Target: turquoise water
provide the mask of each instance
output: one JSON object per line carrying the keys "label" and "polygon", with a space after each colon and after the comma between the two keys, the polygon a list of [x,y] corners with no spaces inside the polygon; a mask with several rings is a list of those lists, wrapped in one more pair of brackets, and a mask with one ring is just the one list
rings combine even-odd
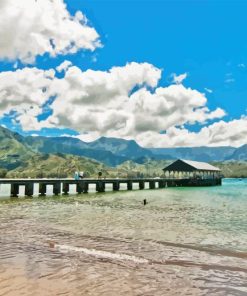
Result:
{"label": "turquoise water", "polygon": [[[0,295],[155,295],[247,295],[247,180],[229,179],[224,181],[222,187],[188,188],[169,188],[157,190],[107,192],[103,194],[90,193],[86,195],[72,195],[65,197],[54,197],[12,200],[5,199],[0,202],[0,276]],[[143,205],[143,198],[147,199],[148,205]]]}

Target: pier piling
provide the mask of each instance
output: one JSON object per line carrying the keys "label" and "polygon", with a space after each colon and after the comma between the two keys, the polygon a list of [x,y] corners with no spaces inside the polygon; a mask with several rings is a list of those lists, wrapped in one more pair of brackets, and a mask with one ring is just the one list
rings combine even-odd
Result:
{"label": "pier piling", "polygon": [[58,195],[61,194],[61,183],[59,182],[57,182],[53,184],[53,191],[54,195]]}
{"label": "pier piling", "polygon": [[149,184],[149,189],[155,189],[155,181],[150,181]]}
{"label": "pier piling", "polygon": [[11,185],[11,197],[18,197],[19,191],[19,184],[13,183]]}
{"label": "pier piling", "polygon": [[119,191],[120,187],[119,181],[118,183],[117,181],[113,183],[113,191]]}
{"label": "pier piling", "polygon": [[158,187],[160,188],[164,188],[166,184],[165,181],[161,181],[163,180],[159,181],[158,182]]}
{"label": "pier piling", "polygon": [[143,181],[139,181],[139,189],[142,190],[145,188],[145,182]]}
{"label": "pier piling", "polygon": [[34,184],[38,184],[39,188],[39,196],[46,196],[47,192],[47,186],[53,186],[53,194],[58,195],[62,193],[66,195],[69,194],[69,185],[76,185],[76,190],[78,194],[84,193],[88,193],[89,189],[89,185],[93,184],[96,185],[96,192],[105,192],[105,188],[106,184],[111,184],[113,191],[120,191],[120,184],[127,184],[127,190],[133,190],[133,183],[138,184],[140,190],[145,189],[145,183],[149,183],[149,189],[155,189],[158,182],[158,188],[174,187],[181,186],[185,187],[208,186],[220,186],[222,182],[221,178],[182,178],[135,178],[127,179],[121,178],[123,179],[85,179],[81,180],[67,179],[0,179],[0,184],[10,184],[11,187],[10,192],[10,196],[14,198],[18,197],[19,193],[20,186],[25,186],[25,196],[34,196]]}
{"label": "pier piling", "polygon": [[133,189],[133,185],[132,181],[128,181],[127,184],[127,190],[132,190]]}
{"label": "pier piling", "polygon": [[96,191],[99,192],[105,192],[105,183],[101,180],[97,182],[96,185]]}
{"label": "pier piling", "polygon": [[46,184],[44,183],[39,183],[39,195],[42,196],[46,196]]}
{"label": "pier piling", "polygon": [[83,193],[88,193],[89,187],[89,183],[88,182],[84,182],[83,185]]}
{"label": "pier piling", "polygon": [[62,191],[63,191],[63,195],[68,195],[69,189],[69,183],[63,182]]}
{"label": "pier piling", "polygon": [[80,182],[76,184],[76,191],[79,195],[80,194],[83,192],[83,183]]}
{"label": "pier piling", "polygon": [[29,197],[33,196],[34,192],[34,183],[30,182],[31,183],[27,183],[25,186],[25,195]]}

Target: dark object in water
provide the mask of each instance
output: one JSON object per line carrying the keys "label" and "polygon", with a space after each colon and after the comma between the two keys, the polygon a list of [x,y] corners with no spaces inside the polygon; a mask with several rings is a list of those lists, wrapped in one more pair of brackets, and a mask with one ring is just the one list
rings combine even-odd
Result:
{"label": "dark object in water", "polygon": [[147,204],[147,200],[145,198],[143,201],[144,206],[145,205]]}
{"label": "dark object in water", "polygon": [[55,242],[51,241],[48,241],[48,244],[50,248],[54,248],[55,246]]}

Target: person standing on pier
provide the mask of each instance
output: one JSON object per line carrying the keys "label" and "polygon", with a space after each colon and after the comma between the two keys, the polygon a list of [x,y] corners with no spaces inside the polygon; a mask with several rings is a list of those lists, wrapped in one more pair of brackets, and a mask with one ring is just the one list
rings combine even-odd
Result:
{"label": "person standing on pier", "polygon": [[79,180],[79,172],[76,171],[74,175],[74,179],[77,180]]}

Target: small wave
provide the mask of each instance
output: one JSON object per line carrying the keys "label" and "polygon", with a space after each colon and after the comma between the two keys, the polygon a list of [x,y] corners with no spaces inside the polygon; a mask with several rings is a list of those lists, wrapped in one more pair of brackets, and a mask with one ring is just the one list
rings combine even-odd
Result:
{"label": "small wave", "polygon": [[232,257],[244,259],[247,259],[247,252],[231,250],[227,249],[220,248],[215,246],[209,246],[211,245],[206,246],[194,245],[180,243],[176,243],[165,241],[156,241],[147,239],[146,241],[151,242],[165,246],[170,246],[176,248],[186,249],[193,250],[197,251],[204,252],[214,255],[220,255],[226,257]]}
{"label": "small wave", "polygon": [[211,269],[218,270],[222,270],[237,271],[247,273],[247,269],[245,268],[215,264],[199,263],[186,260],[170,260],[170,259],[163,261],[150,260],[135,256],[131,255],[115,253],[93,249],[90,249],[81,247],[77,247],[66,245],[61,245],[53,242],[49,243],[50,247],[56,249],[60,251],[71,252],[78,252],[83,253],[90,256],[107,259],[121,261],[129,261],[140,264],[149,264],[168,265],[172,265],[184,267],[198,267],[205,270],[209,270]]}
{"label": "small wave", "polygon": [[105,258],[114,260],[125,261],[131,261],[135,263],[149,263],[149,260],[142,258],[130,255],[124,254],[112,253],[107,251],[103,251],[94,249],[90,249],[81,247],[74,247],[74,246],[55,244],[54,242],[54,248],[55,248],[61,251],[65,251],[80,252],[91,256]]}

